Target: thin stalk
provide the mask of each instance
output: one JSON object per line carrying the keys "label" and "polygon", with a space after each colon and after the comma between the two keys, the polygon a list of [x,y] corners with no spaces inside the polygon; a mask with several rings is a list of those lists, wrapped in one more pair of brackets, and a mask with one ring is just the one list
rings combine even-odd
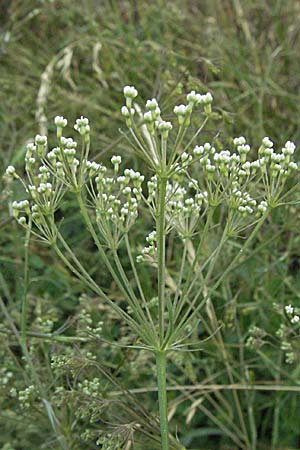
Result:
{"label": "thin stalk", "polygon": [[182,294],[182,296],[188,296],[198,278],[198,274],[196,272],[196,275],[192,281],[192,277],[195,271],[195,269],[199,261],[199,259],[200,253],[203,248],[203,246],[204,242],[207,237],[210,225],[211,225],[213,216],[215,209],[214,207],[211,207],[208,212],[208,214],[206,222],[203,230],[201,236],[198,246],[195,253],[194,259],[191,265],[184,287]]}
{"label": "thin stalk", "polygon": [[158,392],[159,408],[160,421],[161,441],[161,446],[162,450],[169,450],[169,443],[168,420],[167,401],[166,378],[166,351],[158,351],[156,354],[157,381]]}
{"label": "thin stalk", "polygon": [[222,282],[223,280],[233,268],[236,264],[239,259],[245,252],[248,248],[250,244],[257,234],[264,222],[266,218],[269,213],[269,210],[263,214],[261,218],[257,223],[255,227],[238,253],[232,260],[231,262],[224,271],[221,276],[218,280],[214,285],[211,291],[215,291]]}
{"label": "thin stalk", "polygon": [[[149,327],[148,324],[146,317],[135,296],[132,297],[132,292],[130,289],[130,284],[126,285],[124,277],[121,281],[114,268],[110,262],[96,233],[83,200],[80,192],[76,195],[80,210],[82,215],[88,229],[93,239],[104,262],[113,278],[117,284],[120,290],[132,308],[134,312],[141,327],[144,330],[143,335],[147,335],[147,342],[151,342],[153,345],[153,338],[152,331]],[[120,273],[121,278],[123,273]],[[117,263],[117,260],[114,261]]]}
{"label": "thin stalk", "polygon": [[131,265],[133,272],[137,285],[141,298],[149,320],[153,329],[154,329],[155,332],[155,328],[151,314],[149,309],[147,303],[142,286],[141,285],[140,279],[136,269],[135,263],[132,254],[128,233],[126,233],[125,236],[125,240],[127,252]]}
{"label": "thin stalk", "polygon": [[60,250],[55,243],[53,244],[53,248],[57,254],[66,266],[82,281],[93,291],[98,295],[102,296],[110,305],[114,311],[128,323],[139,335],[143,336],[143,332],[142,329],[138,323],[110,299],[94,281],[79,262],[76,257],[73,253],[71,254],[72,258],[78,265],[79,269],[76,269],[72,264]]}

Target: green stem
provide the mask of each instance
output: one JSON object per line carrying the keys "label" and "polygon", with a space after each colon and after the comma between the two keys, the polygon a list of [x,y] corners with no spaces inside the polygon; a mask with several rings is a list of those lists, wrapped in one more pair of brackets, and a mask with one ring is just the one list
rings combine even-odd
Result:
{"label": "green stem", "polygon": [[167,401],[166,378],[166,351],[158,351],[156,354],[157,381],[158,390],[159,410],[160,420],[161,442],[161,446],[162,450],[169,450],[169,441],[168,424]]}
{"label": "green stem", "polygon": [[156,222],[157,244],[158,266],[158,294],[159,316],[159,325],[160,343],[162,344],[164,337],[164,323],[165,301],[165,246],[166,242],[165,237],[165,202],[166,194],[167,178],[163,177],[160,180],[158,196],[158,208]]}
{"label": "green stem", "polygon": [[21,317],[21,341],[22,347],[26,347],[27,322],[28,298],[29,273],[29,245],[32,223],[31,215],[29,217],[29,222],[28,227],[26,233],[24,248],[24,269],[23,292],[22,306]]}

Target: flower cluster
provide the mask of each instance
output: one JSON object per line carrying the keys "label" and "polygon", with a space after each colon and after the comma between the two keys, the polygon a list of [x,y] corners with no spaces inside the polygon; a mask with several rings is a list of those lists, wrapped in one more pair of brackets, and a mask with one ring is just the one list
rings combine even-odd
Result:
{"label": "flower cluster", "polygon": [[[192,236],[195,231],[204,212],[209,206],[227,205],[229,211],[236,215],[236,221],[249,217],[252,221],[268,212],[269,208],[276,206],[282,192],[288,175],[299,167],[292,159],[296,146],[289,140],[279,152],[275,152],[273,143],[267,136],[263,139],[258,151],[258,159],[249,159],[251,149],[244,136],[233,139],[231,148],[217,150],[212,143],[207,142],[202,145],[188,146],[181,151],[176,145],[167,146],[168,136],[173,130],[173,123],[163,120],[158,101],[154,98],[147,100],[145,107],[146,111],[142,116],[141,135],[138,126],[134,122],[135,105],[133,101],[139,93],[133,86],[125,86],[124,93],[126,104],[122,107],[122,112],[134,138],[134,147],[149,163],[156,173],[147,183],[148,197],[144,196],[142,188],[144,177],[141,173],[128,168],[120,173],[121,157],[116,155],[111,158],[112,169],[88,159],[90,139],[90,127],[88,119],[84,117],[77,119],[74,127],[82,138],[82,150],[78,152],[78,144],[73,138],[63,136],[63,131],[67,125],[67,119],[58,115],[54,121],[57,128],[58,145],[47,152],[47,137],[37,135],[33,143],[28,144],[25,159],[25,165],[28,181],[21,180],[28,195],[27,199],[12,203],[13,214],[22,226],[27,226],[30,218],[37,228],[39,233],[48,241],[55,239],[54,215],[66,191],[77,193],[86,188],[92,202],[99,232],[103,242],[112,247],[117,247],[123,234],[128,232],[137,219],[140,201],[145,201],[155,216],[157,206],[157,194],[160,174],[163,170],[167,178],[166,205],[167,230],[175,228],[181,237]],[[190,122],[192,112],[197,107],[204,106],[204,113],[208,118],[211,111],[212,97],[211,93],[201,94],[192,91],[186,97],[187,103],[174,107],[174,112],[178,119],[179,128],[177,141],[181,139],[185,128]],[[10,179],[21,179],[12,165],[6,169],[6,177]],[[155,256],[155,247],[154,242],[143,250],[142,255]],[[263,181],[263,190],[255,188],[255,183]],[[155,137],[157,133],[161,136],[161,146]]]}
{"label": "flower cluster", "polygon": [[[35,386],[31,385],[24,389],[25,390],[21,390],[17,393],[16,391],[15,393],[18,397],[18,399],[22,408],[29,408],[32,404],[37,398],[37,390]],[[12,394],[14,393],[12,390]]]}
{"label": "flower cluster", "polygon": [[96,326],[93,326],[93,321],[91,315],[87,310],[86,308],[82,308],[80,311],[78,318],[77,327],[77,335],[84,336],[93,336],[98,337],[101,335],[103,326],[103,322],[99,321]]}
{"label": "flower cluster", "polygon": [[59,115],[54,119],[57,129],[58,145],[47,152],[47,137],[37,135],[34,143],[28,143],[25,159],[25,165],[27,180],[23,180],[17,173],[13,166],[8,167],[5,175],[8,180],[20,179],[29,198],[19,201],[13,201],[12,206],[13,214],[20,224],[27,227],[31,221],[37,228],[37,233],[49,242],[55,240],[56,230],[54,223],[54,215],[67,191],[78,193],[85,187],[88,191],[96,212],[96,219],[100,232],[106,243],[116,245],[119,239],[120,233],[128,232],[138,216],[138,204],[141,199],[142,191],[141,186],[145,178],[138,172],[131,169],[126,169],[120,174],[121,156],[113,156],[111,160],[113,171],[110,177],[111,170],[101,164],[88,160],[90,127],[88,119],[83,117],[77,119],[74,127],[82,137],[83,143],[81,153],[77,151],[78,144],[73,138],[63,136],[62,132],[68,121]]}
{"label": "flower cluster", "polygon": [[152,263],[155,259],[157,254],[156,239],[156,231],[154,230],[150,232],[146,238],[146,241],[148,245],[143,248],[140,256],[139,254],[136,259],[138,263],[139,263],[147,259]]}
{"label": "flower cluster", "polygon": [[299,336],[300,314],[300,308],[294,306],[290,304],[285,306],[284,309],[276,303],[274,303],[273,307],[276,312],[281,318],[281,323],[279,327],[276,332],[276,338],[277,341],[276,346],[281,349],[284,355],[285,362],[288,364],[292,364],[299,361]]}
{"label": "flower cluster", "polygon": [[119,168],[121,161],[121,156],[114,156],[110,159],[114,169],[113,177],[107,177],[106,174],[108,170],[104,165],[98,165],[95,178],[96,190],[91,187],[90,192],[94,202],[96,211],[96,218],[99,230],[101,235],[108,245],[117,244],[121,235],[128,232],[138,217],[138,206],[142,197],[142,184],[144,180],[144,176],[139,172],[132,169],[125,169],[120,175]]}
{"label": "flower cluster", "polygon": [[264,345],[266,341],[263,339],[266,337],[267,333],[262,329],[254,325],[250,327],[249,332],[249,336],[246,342],[246,347],[250,348],[254,350],[258,350]]}
{"label": "flower cluster", "polygon": [[98,397],[102,389],[101,383],[99,379],[95,377],[92,381],[86,379],[82,382],[77,385],[79,389],[82,393],[91,397]]}
{"label": "flower cluster", "polygon": [[285,311],[289,320],[290,320],[291,324],[298,324],[300,321],[300,313],[299,308],[295,308],[290,304],[285,307]]}

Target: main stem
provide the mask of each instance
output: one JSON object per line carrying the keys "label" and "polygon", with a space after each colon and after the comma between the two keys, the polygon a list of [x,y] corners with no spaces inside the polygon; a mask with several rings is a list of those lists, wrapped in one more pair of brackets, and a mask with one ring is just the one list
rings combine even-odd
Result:
{"label": "main stem", "polygon": [[156,354],[157,381],[158,391],[159,406],[160,420],[161,442],[161,446],[162,450],[169,450],[169,440],[168,425],[167,402],[166,377],[166,351],[158,351]]}
{"label": "main stem", "polygon": [[160,419],[161,441],[162,450],[169,450],[169,439],[168,426],[167,403],[166,378],[166,351],[162,348],[164,339],[164,333],[165,329],[164,324],[165,302],[165,220],[166,194],[167,178],[162,176],[159,180],[158,199],[158,207],[156,221],[157,245],[158,269],[158,301],[159,309],[158,313],[159,317],[159,331],[160,347],[156,354],[157,381]]}

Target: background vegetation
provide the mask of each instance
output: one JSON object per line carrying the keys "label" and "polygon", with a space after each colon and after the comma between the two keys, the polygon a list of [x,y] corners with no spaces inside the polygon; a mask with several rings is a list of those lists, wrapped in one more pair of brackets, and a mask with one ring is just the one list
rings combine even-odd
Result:
{"label": "background vegetation", "polygon": [[[130,149],[118,131],[121,126],[122,87],[126,84],[135,84],[144,99],[157,96],[165,109],[179,100],[182,93],[194,89],[213,92],[219,119],[205,131],[202,141],[215,137],[225,143],[230,136],[245,135],[255,147],[266,134],[281,146],[288,138],[299,144],[300,90],[300,4],[292,0],[264,0],[142,1],[2,0],[0,7],[0,115],[0,166],[2,174],[8,163],[21,166],[27,142],[38,132],[45,133],[54,131],[53,118],[57,114],[66,116],[70,122],[82,114],[89,117],[92,127],[92,154],[96,161],[109,159],[112,154],[120,153],[125,161],[138,168]],[[128,436],[126,448],[142,449],[155,447],[146,440],[151,411],[157,411],[156,394],[151,388],[154,384],[153,362],[148,354],[108,344],[116,339],[125,346],[135,338],[119,320],[56,261],[50,250],[33,241],[30,245],[29,278],[29,302],[30,354],[49,403],[41,406],[30,378],[26,360],[22,358],[15,326],[19,326],[21,300],[24,288],[24,233],[9,217],[9,194],[2,186],[0,210],[0,286],[2,321],[0,331],[2,367],[0,371],[0,449],[7,450],[119,448],[107,434]],[[283,305],[300,305],[299,207],[291,205],[280,210],[262,230],[251,253],[213,295],[214,311],[204,311],[198,338],[219,323],[223,329],[204,345],[201,353],[177,353],[169,362],[170,414],[184,444],[191,449],[240,449],[246,435],[251,435],[257,449],[300,449],[299,417],[300,409],[299,357],[297,335],[293,336],[294,362],[289,365],[283,337],[276,332],[285,321]],[[119,301],[117,289],[106,274],[80,221],[75,214],[64,216],[64,224],[78,253],[89,265],[96,278],[109,289],[111,298]],[[87,325],[97,328],[103,322],[100,340],[87,333]],[[243,391],[240,386],[251,382],[259,387]],[[176,258],[176,253],[169,242],[168,258]],[[229,253],[221,256],[224,267],[231,257]],[[138,422],[144,433],[132,432]],[[145,270],[144,281],[145,287],[151,283]],[[252,347],[245,345],[251,333]],[[135,233],[146,234],[145,230],[137,229]],[[250,332],[251,325],[260,328]]]}

